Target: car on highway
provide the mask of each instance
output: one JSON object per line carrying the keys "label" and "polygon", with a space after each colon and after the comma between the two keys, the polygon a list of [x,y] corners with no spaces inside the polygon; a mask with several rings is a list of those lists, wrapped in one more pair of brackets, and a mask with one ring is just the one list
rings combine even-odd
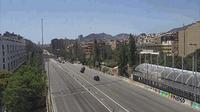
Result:
{"label": "car on highway", "polygon": [[85,69],[85,67],[82,67],[80,71],[82,73],[84,73]]}
{"label": "car on highway", "polygon": [[100,78],[97,74],[95,77],[94,75],[94,80],[99,81],[100,81]]}

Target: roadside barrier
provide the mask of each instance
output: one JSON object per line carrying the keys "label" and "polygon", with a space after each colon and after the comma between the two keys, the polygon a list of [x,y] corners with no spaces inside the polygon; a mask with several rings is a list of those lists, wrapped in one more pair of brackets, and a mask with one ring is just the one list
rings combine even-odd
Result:
{"label": "roadside barrier", "polygon": [[147,90],[155,93],[163,97],[165,97],[175,101],[191,107],[192,108],[198,110],[200,110],[200,103],[194,102],[190,100],[184,98],[173,94],[159,89],[143,84],[139,82],[133,81],[131,79],[123,78],[126,82],[133,84],[139,87],[143,88]]}

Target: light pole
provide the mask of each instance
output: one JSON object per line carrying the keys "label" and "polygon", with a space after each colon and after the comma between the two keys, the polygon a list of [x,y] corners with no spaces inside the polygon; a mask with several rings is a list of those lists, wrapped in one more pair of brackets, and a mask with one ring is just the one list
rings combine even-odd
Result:
{"label": "light pole", "polygon": [[184,86],[183,88],[184,84],[183,79],[183,75],[184,63],[184,56],[180,57],[182,58],[182,72],[181,79],[182,87],[181,85],[181,90],[183,90]]}
{"label": "light pole", "polygon": [[139,64],[141,64],[141,53],[139,53],[139,62],[140,60]]}
{"label": "light pole", "polygon": [[174,53],[172,53],[172,64],[173,70],[175,66],[174,65]]}
{"label": "light pole", "polygon": [[41,30],[42,42],[42,49],[41,47],[42,51],[42,67],[44,70],[44,62],[43,49],[43,17],[41,20]]}
{"label": "light pole", "polygon": [[[158,52],[157,59],[157,68],[158,70],[159,60],[159,54]],[[159,84],[158,81],[158,71],[156,72],[157,76],[157,84]]]}
{"label": "light pole", "polygon": [[[197,53],[196,51],[197,47],[197,44],[193,43],[188,44],[191,46],[194,46],[195,48],[193,55],[193,60],[192,58],[193,63],[192,61],[193,65],[192,63],[192,69],[194,77],[193,80],[194,78],[193,82],[194,86],[194,101],[197,102],[196,96],[197,98],[196,94],[197,96],[197,85],[198,87],[197,82],[198,84],[197,79],[197,72],[196,74],[197,70],[197,55],[196,57]],[[196,59],[195,60],[195,58],[196,58]]]}
{"label": "light pole", "polygon": [[42,39],[42,49],[43,47],[43,17],[41,20],[41,27]]}
{"label": "light pole", "polygon": [[[147,82],[149,82],[148,79],[149,79],[148,76],[149,72],[149,68],[148,63],[149,61],[147,61],[146,57],[147,59],[146,55],[149,55],[150,55],[151,60],[150,58],[151,65],[152,63],[152,55],[157,55],[157,65],[158,63],[158,57],[159,53],[158,52],[148,51],[143,51],[139,53],[141,54],[139,55],[144,54],[145,56],[145,63],[146,65],[145,66],[147,70],[145,74],[145,80],[146,78]],[[153,77],[149,77],[151,78]],[[157,75],[158,75],[158,74],[157,73]],[[153,79],[151,79],[151,80],[152,80]],[[149,56],[148,56],[148,57],[149,57]]]}
{"label": "light pole", "polygon": [[164,54],[164,65],[166,68],[166,54]]}

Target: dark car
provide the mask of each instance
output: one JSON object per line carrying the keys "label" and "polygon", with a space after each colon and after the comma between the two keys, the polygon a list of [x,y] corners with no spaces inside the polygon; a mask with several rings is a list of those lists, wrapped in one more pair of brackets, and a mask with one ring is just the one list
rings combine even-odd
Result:
{"label": "dark car", "polygon": [[100,79],[101,78],[97,75],[98,76],[94,76],[94,80],[99,81]]}
{"label": "dark car", "polygon": [[84,73],[85,69],[85,67],[82,67],[80,71],[82,73]]}

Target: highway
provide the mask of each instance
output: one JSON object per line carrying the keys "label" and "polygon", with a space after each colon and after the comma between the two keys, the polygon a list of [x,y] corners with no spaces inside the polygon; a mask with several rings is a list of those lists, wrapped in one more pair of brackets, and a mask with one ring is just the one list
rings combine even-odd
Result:
{"label": "highway", "polygon": [[[52,59],[48,62],[50,63],[46,62],[45,67],[48,72],[49,70],[50,85],[52,100],[53,108],[54,112],[197,112],[197,111],[189,107],[168,99],[160,96],[154,93],[148,91],[136,86],[129,84],[118,77],[110,76],[98,71],[92,69],[86,68],[85,73],[80,73],[80,69],[82,66],[77,64],[65,63],[60,63]],[[98,74],[100,77],[100,81],[93,80],[94,75]]]}

